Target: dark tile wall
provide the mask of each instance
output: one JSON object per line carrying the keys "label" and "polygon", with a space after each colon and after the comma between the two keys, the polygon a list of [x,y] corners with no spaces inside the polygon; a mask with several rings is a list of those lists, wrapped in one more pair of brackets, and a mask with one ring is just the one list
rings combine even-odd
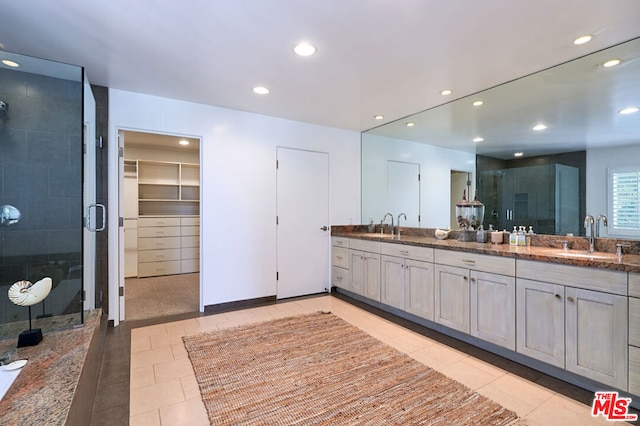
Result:
{"label": "dark tile wall", "polygon": [[[0,228],[0,286],[5,294],[8,286],[21,279],[35,281],[50,275],[56,287],[66,277],[70,268],[82,263],[82,83],[0,68],[0,99],[9,104],[8,112],[0,121],[0,205],[9,204],[18,208],[23,216],[17,224]],[[6,305],[0,307],[0,323],[27,318],[27,308],[15,309]],[[80,312],[81,306],[72,293],[68,303],[49,303],[50,307],[61,304],[60,311],[45,313]],[[51,302],[56,293],[53,290],[47,301]],[[78,68],[79,80],[82,71]],[[79,286],[73,292],[81,291]]]}

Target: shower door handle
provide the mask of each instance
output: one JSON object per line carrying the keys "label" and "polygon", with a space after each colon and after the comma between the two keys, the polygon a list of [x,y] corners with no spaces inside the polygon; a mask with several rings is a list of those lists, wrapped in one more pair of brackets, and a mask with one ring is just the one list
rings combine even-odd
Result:
{"label": "shower door handle", "polygon": [[[106,207],[102,204],[91,204],[86,208],[85,221],[86,227],[88,231],[95,232],[99,232],[105,230],[106,216]],[[102,222],[100,228],[91,228],[91,209],[98,209],[99,207],[102,211]]]}

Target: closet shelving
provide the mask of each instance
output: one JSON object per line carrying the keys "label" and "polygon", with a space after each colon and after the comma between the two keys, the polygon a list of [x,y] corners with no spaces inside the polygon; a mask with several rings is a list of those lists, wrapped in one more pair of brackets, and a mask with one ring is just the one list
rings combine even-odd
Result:
{"label": "closet shelving", "polygon": [[177,216],[197,216],[199,212],[199,164],[138,160],[138,188],[139,216],[156,216],[160,215]]}

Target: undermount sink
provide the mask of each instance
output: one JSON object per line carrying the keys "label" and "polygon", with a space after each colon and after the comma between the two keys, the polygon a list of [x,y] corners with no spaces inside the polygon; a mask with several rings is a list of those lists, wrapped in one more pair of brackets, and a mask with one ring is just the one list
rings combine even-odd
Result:
{"label": "undermount sink", "polygon": [[563,250],[557,251],[554,254],[570,258],[587,259],[596,260],[594,259],[603,260],[617,260],[618,256],[614,253],[595,252],[581,251],[568,251]]}

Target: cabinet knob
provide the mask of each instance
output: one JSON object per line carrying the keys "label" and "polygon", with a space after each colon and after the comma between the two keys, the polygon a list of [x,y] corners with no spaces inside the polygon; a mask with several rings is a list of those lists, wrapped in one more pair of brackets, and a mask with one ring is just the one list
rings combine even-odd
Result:
{"label": "cabinet knob", "polygon": [[462,278],[466,281],[469,279],[467,278],[469,277],[465,276]]}
{"label": "cabinet knob", "polygon": [[556,294],[555,297],[556,299],[561,300],[561,296],[558,294]]}
{"label": "cabinet knob", "polygon": [[574,298],[572,297],[567,297],[567,301],[572,303],[574,302]]}

